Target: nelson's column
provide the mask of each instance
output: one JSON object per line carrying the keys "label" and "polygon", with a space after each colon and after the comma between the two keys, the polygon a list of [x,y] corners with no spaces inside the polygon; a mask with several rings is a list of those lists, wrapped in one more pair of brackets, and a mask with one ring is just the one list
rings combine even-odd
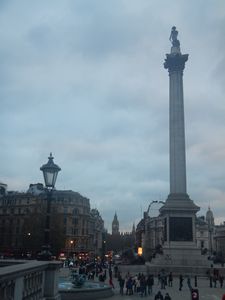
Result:
{"label": "nelson's column", "polygon": [[[176,266],[179,270],[179,266],[186,266],[186,272],[195,265],[200,267],[206,266],[206,259],[200,255],[200,251],[197,247],[195,229],[196,212],[200,209],[189,197],[186,188],[186,169],[185,146],[184,102],[183,99],[183,72],[188,58],[188,54],[181,54],[180,47],[180,43],[177,38],[178,32],[175,27],[172,27],[170,38],[172,44],[171,51],[166,57],[163,68],[168,69],[169,75],[169,145],[170,167],[170,192],[166,201],[160,210],[160,216],[163,218],[164,226],[163,251],[164,255],[159,258],[152,261],[152,264]],[[196,273],[201,273],[200,270],[196,270]]]}

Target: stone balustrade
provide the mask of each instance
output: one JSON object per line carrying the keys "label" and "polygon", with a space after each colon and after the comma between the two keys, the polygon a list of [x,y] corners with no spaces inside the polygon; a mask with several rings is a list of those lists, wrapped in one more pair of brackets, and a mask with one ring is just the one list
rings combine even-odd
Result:
{"label": "stone balustrade", "polygon": [[11,260],[0,260],[0,299],[3,300],[60,300],[61,298],[58,292],[58,279],[59,269],[62,263],[54,261],[37,261],[29,260],[25,261]]}

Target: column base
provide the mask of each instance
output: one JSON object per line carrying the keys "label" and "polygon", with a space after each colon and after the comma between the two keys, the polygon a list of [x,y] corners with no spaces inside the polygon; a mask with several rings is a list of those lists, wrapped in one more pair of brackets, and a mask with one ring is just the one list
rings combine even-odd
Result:
{"label": "column base", "polygon": [[189,212],[195,213],[200,210],[200,209],[201,208],[194,204],[193,200],[191,200],[188,194],[184,193],[173,193],[169,194],[167,199],[165,203],[160,209],[160,213],[171,212],[178,212],[180,211],[185,212],[191,213]]}

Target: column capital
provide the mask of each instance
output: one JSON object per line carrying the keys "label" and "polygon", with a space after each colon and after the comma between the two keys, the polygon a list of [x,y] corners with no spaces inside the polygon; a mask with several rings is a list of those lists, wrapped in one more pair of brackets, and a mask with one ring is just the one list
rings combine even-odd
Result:
{"label": "column capital", "polygon": [[164,67],[166,70],[167,68],[170,74],[170,72],[179,71],[183,71],[185,67],[185,63],[188,59],[188,54],[183,54],[183,55],[179,53],[173,54],[175,53],[170,53],[172,54],[166,54],[166,58],[164,63]]}

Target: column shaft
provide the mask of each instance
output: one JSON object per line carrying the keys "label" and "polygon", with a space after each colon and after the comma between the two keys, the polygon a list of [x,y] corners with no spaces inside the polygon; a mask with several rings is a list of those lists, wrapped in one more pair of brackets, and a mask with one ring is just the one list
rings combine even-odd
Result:
{"label": "column shaft", "polygon": [[183,70],[169,71],[170,79],[170,101],[169,105],[170,111],[169,115],[170,137],[170,193],[181,193],[186,194],[186,167],[185,144],[185,138],[184,115],[183,88],[183,80],[182,76]]}

